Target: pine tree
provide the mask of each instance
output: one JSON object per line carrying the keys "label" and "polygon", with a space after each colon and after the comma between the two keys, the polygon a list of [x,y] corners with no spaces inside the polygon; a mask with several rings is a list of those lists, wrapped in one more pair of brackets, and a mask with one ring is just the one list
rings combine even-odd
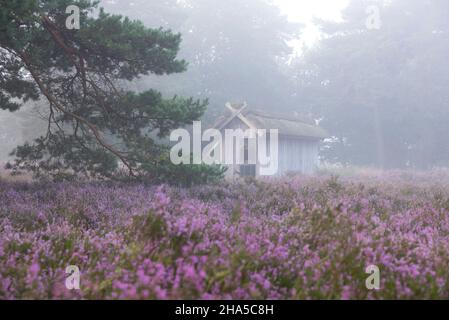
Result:
{"label": "pine tree", "polygon": [[[160,93],[154,90],[139,92],[128,90],[129,83],[140,76],[151,74],[161,75],[184,72],[188,63],[177,59],[181,38],[181,34],[174,34],[170,30],[146,28],[140,21],[132,21],[124,16],[107,14],[98,5],[98,1],[84,0],[0,0],[0,109],[15,111],[29,99],[46,101],[48,121],[48,131],[33,142],[18,146],[14,152],[16,159],[13,167],[31,170],[38,176],[60,177],[70,174],[107,178],[117,177],[117,168],[125,168],[128,176],[136,178],[157,178],[159,165],[166,168],[168,164],[167,147],[159,143],[157,138],[164,138],[172,129],[191,123],[202,116],[208,101],[177,97],[165,100]],[[70,14],[65,12],[69,5],[76,5],[80,11],[80,28],[68,29],[66,22]]]}

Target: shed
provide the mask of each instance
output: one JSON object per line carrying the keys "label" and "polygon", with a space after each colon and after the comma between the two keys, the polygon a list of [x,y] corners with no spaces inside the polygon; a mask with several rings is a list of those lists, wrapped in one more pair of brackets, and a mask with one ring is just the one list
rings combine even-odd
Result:
{"label": "shed", "polygon": [[[226,103],[226,114],[218,120],[214,127],[220,131],[223,136],[226,129],[265,129],[268,133],[270,129],[278,129],[277,168],[276,176],[281,176],[287,173],[295,173],[310,174],[314,173],[318,165],[319,159],[319,146],[322,140],[327,137],[326,131],[317,125],[314,120],[296,115],[291,116],[271,114],[248,108],[246,103],[240,104],[236,104]],[[244,154],[245,163],[228,165],[228,170],[227,174],[228,178],[239,176],[251,176],[256,177],[260,175],[260,168],[258,164],[247,164],[248,155]],[[244,147],[239,152],[247,152],[248,144],[246,143]]]}

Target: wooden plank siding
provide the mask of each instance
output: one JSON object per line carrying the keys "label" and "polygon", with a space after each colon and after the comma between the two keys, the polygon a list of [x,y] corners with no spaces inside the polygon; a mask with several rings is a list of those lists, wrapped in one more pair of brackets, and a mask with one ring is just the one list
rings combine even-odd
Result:
{"label": "wooden plank siding", "polygon": [[278,168],[278,175],[283,175],[290,172],[295,172],[307,174],[311,174],[314,173],[318,164],[318,142],[312,140],[302,139],[280,136],[278,144],[278,157],[279,161]]}
{"label": "wooden plank siding", "polygon": [[[290,173],[295,173],[311,174],[315,172],[318,164],[318,160],[319,140],[314,140],[305,138],[284,136],[280,135],[278,142],[278,169],[277,176],[281,176]],[[221,131],[223,138],[223,150],[225,150],[225,129],[239,129],[246,130],[250,128],[238,118],[234,118]],[[239,166],[235,165],[228,166],[227,178],[232,178],[236,176],[239,170]],[[256,166],[256,176],[259,176],[259,168]]]}

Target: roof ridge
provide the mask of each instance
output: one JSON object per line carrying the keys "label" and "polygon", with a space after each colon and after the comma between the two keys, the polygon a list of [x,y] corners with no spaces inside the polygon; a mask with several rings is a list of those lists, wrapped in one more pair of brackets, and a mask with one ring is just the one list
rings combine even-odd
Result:
{"label": "roof ridge", "polygon": [[313,119],[305,116],[297,116],[295,115],[291,117],[287,117],[289,116],[285,114],[278,114],[268,113],[260,110],[254,109],[246,109],[243,113],[244,115],[251,114],[251,113],[257,116],[274,119],[283,120],[294,122],[299,122],[308,125],[313,126],[317,126]]}

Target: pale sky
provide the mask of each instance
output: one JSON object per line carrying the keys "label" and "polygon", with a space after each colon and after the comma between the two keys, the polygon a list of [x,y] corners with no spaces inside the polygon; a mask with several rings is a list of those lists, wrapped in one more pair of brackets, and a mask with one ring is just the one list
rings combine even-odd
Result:
{"label": "pale sky", "polygon": [[282,12],[288,16],[290,21],[300,22],[306,25],[302,41],[298,41],[295,46],[300,47],[303,43],[308,46],[312,46],[318,40],[320,35],[319,31],[312,22],[314,17],[328,20],[337,21],[341,21],[341,12],[348,4],[349,0],[274,0],[280,7]]}

